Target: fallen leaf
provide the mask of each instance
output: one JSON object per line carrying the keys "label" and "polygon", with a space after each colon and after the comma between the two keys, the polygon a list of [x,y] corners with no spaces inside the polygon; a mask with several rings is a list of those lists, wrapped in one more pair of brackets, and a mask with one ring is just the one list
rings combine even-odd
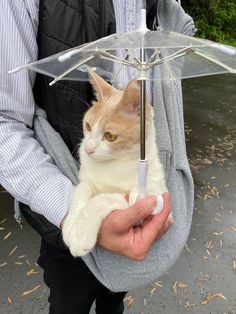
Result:
{"label": "fallen leaf", "polygon": [[157,290],[157,287],[154,287],[154,288],[150,290],[150,300],[151,298],[156,290]]}
{"label": "fallen leaf", "polygon": [[39,272],[36,272],[34,268],[30,269],[26,274],[27,276],[31,276],[30,275],[38,273]]}
{"label": "fallen leaf", "polygon": [[8,256],[10,256],[16,251],[17,247],[16,245],[11,252],[10,252]]}
{"label": "fallen leaf", "polygon": [[127,300],[127,307],[128,309],[131,308],[132,304],[133,306],[134,300],[133,296],[127,296],[124,300],[125,303]]}
{"label": "fallen leaf", "polygon": [[236,231],[236,227],[235,227],[231,225],[231,226],[228,227],[233,230],[235,233]]}
{"label": "fallen leaf", "polygon": [[222,235],[224,233],[222,232],[213,232],[213,235]]}
{"label": "fallen leaf", "polygon": [[42,286],[40,285],[38,285],[36,286],[30,290],[26,291],[21,294],[21,297],[27,296],[28,295],[35,291],[40,287]]}
{"label": "fallen leaf", "polygon": [[8,300],[8,304],[12,304],[14,302],[12,300],[8,295],[7,300]]}
{"label": "fallen leaf", "polygon": [[189,304],[188,300],[186,303],[187,304],[183,306],[186,308],[191,307],[195,307],[196,305],[196,303],[192,304]]}
{"label": "fallen leaf", "polygon": [[153,284],[159,287],[163,287],[162,282],[163,281],[156,281],[154,282],[153,283]]}
{"label": "fallen leaf", "polygon": [[201,303],[201,304],[205,304],[203,305],[210,303],[208,302],[214,299],[221,298],[225,300],[227,300],[222,293],[209,293]]}
{"label": "fallen leaf", "polygon": [[5,263],[0,264],[0,267],[2,267],[8,264],[6,263],[8,262],[3,262]]}
{"label": "fallen leaf", "polygon": [[5,240],[10,237],[10,235],[13,233],[11,232],[10,232],[2,239]]}

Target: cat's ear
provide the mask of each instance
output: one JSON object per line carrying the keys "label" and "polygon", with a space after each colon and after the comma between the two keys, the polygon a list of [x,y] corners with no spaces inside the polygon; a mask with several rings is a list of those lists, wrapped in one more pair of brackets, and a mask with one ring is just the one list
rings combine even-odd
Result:
{"label": "cat's ear", "polygon": [[138,116],[140,113],[140,108],[141,98],[140,91],[141,85],[140,81],[136,80],[133,80],[129,82],[124,91],[123,97],[121,102],[124,107],[125,105],[125,109],[131,113],[132,112],[137,114]]}
{"label": "cat's ear", "polygon": [[97,101],[102,101],[104,98],[104,96],[110,94],[111,90],[112,90],[112,86],[106,82],[103,78],[93,71],[89,71],[90,78],[90,82],[94,90],[96,95]]}

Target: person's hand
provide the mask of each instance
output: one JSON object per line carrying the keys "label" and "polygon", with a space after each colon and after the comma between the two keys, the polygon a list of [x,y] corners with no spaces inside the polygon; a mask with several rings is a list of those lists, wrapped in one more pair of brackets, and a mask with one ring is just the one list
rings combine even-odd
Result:
{"label": "person's hand", "polygon": [[[104,219],[98,235],[97,245],[98,245],[106,249],[139,261],[143,260],[147,255],[150,248],[154,241],[158,239],[167,232],[172,221],[170,214],[171,210],[169,198],[169,193],[163,193],[164,203],[164,207],[160,214],[156,215],[151,215],[156,205],[156,197],[152,196],[149,196],[136,202],[134,205],[122,210],[115,210],[112,212]],[[142,221],[141,225],[135,227],[140,221]]]}

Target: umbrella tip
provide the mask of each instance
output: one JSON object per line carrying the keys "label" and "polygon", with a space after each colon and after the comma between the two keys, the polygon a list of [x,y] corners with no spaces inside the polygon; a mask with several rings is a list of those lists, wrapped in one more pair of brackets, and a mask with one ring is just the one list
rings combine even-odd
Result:
{"label": "umbrella tip", "polygon": [[71,58],[71,53],[66,53],[58,57],[58,61],[61,62],[63,62]]}
{"label": "umbrella tip", "polygon": [[219,49],[220,50],[230,55],[235,55],[236,53],[236,49],[233,47],[225,45],[218,43],[214,43],[212,46]]}
{"label": "umbrella tip", "polygon": [[66,61],[72,57],[77,51],[78,50],[75,49],[71,50],[59,56],[58,59],[59,62],[63,62]]}
{"label": "umbrella tip", "polygon": [[49,85],[50,87],[54,85],[57,81],[55,78],[54,80],[49,83]]}
{"label": "umbrella tip", "polygon": [[14,69],[8,71],[8,74],[13,74],[17,72],[22,68],[20,67],[18,67]]}

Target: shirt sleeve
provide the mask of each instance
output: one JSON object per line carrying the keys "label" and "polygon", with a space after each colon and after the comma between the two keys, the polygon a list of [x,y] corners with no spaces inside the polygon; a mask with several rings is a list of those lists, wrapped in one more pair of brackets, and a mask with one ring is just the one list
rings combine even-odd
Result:
{"label": "shirt sleeve", "polygon": [[0,184],[11,194],[18,200],[30,206],[32,210],[45,216],[49,221],[58,226],[60,225],[61,221],[68,211],[73,191],[73,186],[71,182],[59,169],[53,162],[50,156],[46,154],[44,150],[36,140],[32,128],[35,105],[32,90],[35,78],[35,74],[25,71],[21,71],[16,74],[9,75],[8,71],[14,68],[37,59],[37,45],[36,41],[37,27],[35,27],[35,18],[30,15],[30,11],[24,1],[7,0],[2,2],[0,14],[0,40],[1,44],[0,55]]}

